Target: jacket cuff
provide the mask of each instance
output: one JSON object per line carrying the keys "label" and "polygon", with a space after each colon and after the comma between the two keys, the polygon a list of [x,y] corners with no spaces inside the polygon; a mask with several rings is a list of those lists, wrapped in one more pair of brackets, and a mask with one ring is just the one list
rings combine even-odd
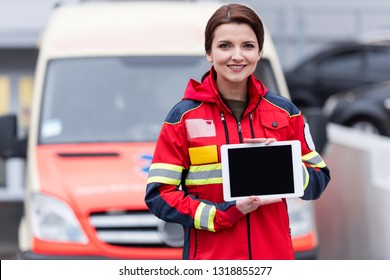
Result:
{"label": "jacket cuff", "polygon": [[225,211],[226,215],[232,223],[233,223],[245,216],[235,205],[234,205],[230,207]]}

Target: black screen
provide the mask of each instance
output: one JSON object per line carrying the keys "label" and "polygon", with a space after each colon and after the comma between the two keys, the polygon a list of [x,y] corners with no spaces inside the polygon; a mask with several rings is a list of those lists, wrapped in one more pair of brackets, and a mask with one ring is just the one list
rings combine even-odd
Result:
{"label": "black screen", "polygon": [[294,193],[293,167],[292,154],[292,150],[291,146],[267,146],[263,147],[253,147],[234,149],[228,149],[229,165],[229,169],[231,196],[236,197],[254,195],[265,195],[287,193]]}

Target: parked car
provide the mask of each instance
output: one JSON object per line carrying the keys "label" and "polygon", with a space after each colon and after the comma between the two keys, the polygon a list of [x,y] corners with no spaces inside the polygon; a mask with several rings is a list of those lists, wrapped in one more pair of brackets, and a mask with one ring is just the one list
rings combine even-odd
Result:
{"label": "parked car", "polygon": [[357,88],[332,95],[325,103],[324,108],[324,112],[328,117],[329,121],[335,123],[356,128],[366,132],[373,133],[386,136],[390,136],[390,81],[386,82]]}
{"label": "parked car", "polygon": [[313,106],[322,107],[327,98],[335,93],[362,86],[385,81],[390,79],[390,41],[384,41],[374,42],[360,41],[358,42],[350,42],[338,43],[322,50],[302,61],[294,68],[286,72],[286,79],[292,99],[296,105],[302,108]]}

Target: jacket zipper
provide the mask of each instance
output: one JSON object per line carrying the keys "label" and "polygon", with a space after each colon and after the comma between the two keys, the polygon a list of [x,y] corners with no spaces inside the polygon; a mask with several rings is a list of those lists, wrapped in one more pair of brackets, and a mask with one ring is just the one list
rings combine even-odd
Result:
{"label": "jacket zipper", "polygon": [[250,126],[251,134],[252,138],[255,138],[255,134],[253,124],[253,116],[251,112],[249,116],[250,120]]}
{"label": "jacket zipper", "polygon": [[[246,214],[247,226],[248,247],[248,257],[251,261],[253,259],[252,252],[251,244],[250,227],[250,213]],[[221,121],[223,124],[225,132],[226,143],[228,144],[230,143],[229,138],[228,130],[226,120],[223,112],[220,112],[221,117]],[[240,143],[243,143],[242,130],[241,121],[237,121],[238,134]],[[255,135],[253,125],[253,117],[251,112],[249,116],[250,120],[250,126],[251,134],[252,138],[255,138]]]}
{"label": "jacket zipper", "polygon": [[241,121],[238,121],[237,123],[238,131],[239,139],[240,143],[243,143],[242,132]]}
{"label": "jacket zipper", "polygon": [[[196,259],[197,254],[198,238],[198,233],[197,235],[198,230],[196,229],[194,229],[194,233],[195,237],[194,235],[195,241],[195,248],[193,254],[193,258]],[[195,196],[198,200],[199,196],[198,191],[197,193],[196,191]]]}
{"label": "jacket zipper", "polygon": [[[247,220],[247,224],[248,242],[248,249],[249,259],[251,260],[253,259],[252,252],[251,242],[250,227],[251,229],[250,223],[251,225],[250,219],[250,215],[249,212],[246,216]],[[253,125],[253,116],[251,112],[249,116],[250,122],[250,126],[251,134],[252,138],[255,138],[255,135]]]}
{"label": "jacket zipper", "polygon": [[224,114],[223,112],[220,112],[221,120],[222,124],[223,123],[225,134],[225,138],[226,144],[229,144],[230,142],[228,133],[228,129],[227,124],[225,119]]}
{"label": "jacket zipper", "polygon": [[196,228],[194,232],[195,238],[195,248],[193,256],[194,259],[196,259],[197,254],[198,238],[197,230]]}
{"label": "jacket zipper", "polygon": [[[248,226],[247,224],[248,232],[248,239],[249,255],[249,259],[251,260],[253,259],[252,252],[251,244],[250,231],[250,216],[251,215],[247,214],[247,220]],[[256,138],[255,135],[253,124],[253,116],[251,112],[249,116],[250,120],[250,126],[251,134],[252,138]]]}
{"label": "jacket zipper", "polygon": [[250,214],[248,214],[250,213],[246,214],[247,225],[248,239],[248,256],[249,260],[252,260],[253,259],[252,252],[251,244],[250,227],[251,227],[250,224],[251,224],[250,221]]}

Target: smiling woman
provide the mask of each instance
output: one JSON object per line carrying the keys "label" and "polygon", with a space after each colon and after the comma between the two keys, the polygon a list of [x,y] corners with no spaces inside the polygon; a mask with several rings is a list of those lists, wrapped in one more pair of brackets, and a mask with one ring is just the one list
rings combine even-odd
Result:
{"label": "smiling woman", "polygon": [[249,25],[241,23],[233,23],[220,25],[215,30],[213,43],[211,49],[207,51],[206,57],[209,62],[213,64],[215,71],[218,73],[217,86],[224,98],[229,99],[245,101],[247,90],[247,77],[255,71],[257,64],[261,57],[261,50],[255,33]]}
{"label": "smiling woman", "polygon": [[[182,257],[183,236],[190,234],[191,243],[199,236],[199,246],[195,258],[210,258],[207,242],[235,231],[234,226],[244,229],[247,218],[251,227],[258,230],[257,214],[244,215],[241,211],[222,201],[219,148],[220,144],[240,142],[240,137],[252,138],[252,128],[255,135],[252,141],[268,141],[287,132],[286,119],[302,120],[292,107],[285,111],[276,108],[288,104],[289,95],[277,54],[270,35],[261,31],[257,21],[254,33],[248,26],[255,23],[256,13],[248,12],[247,24],[240,22],[246,29],[250,38],[240,38],[240,53],[226,64],[233,77],[246,73],[248,56],[241,53],[254,51],[255,58],[264,47],[262,58],[254,73],[262,83],[249,75],[247,101],[235,100],[239,105],[233,108],[239,118],[243,109],[253,114],[243,114],[242,122],[238,122],[225,105],[231,102],[218,93],[215,83],[219,76],[206,59],[204,45],[209,45],[212,55],[218,50],[212,49],[213,33],[208,30],[206,43],[203,36],[208,19],[222,4],[206,1],[199,3],[188,1],[139,1],[90,1],[83,4],[61,5],[55,9],[42,37],[34,82],[34,98],[31,109],[32,117],[30,122],[26,166],[30,176],[26,177],[25,212],[20,224],[19,244],[20,258],[74,258],[177,259]],[[287,227],[286,203],[271,206],[282,210],[283,230],[289,252],[301,258],[315,258],[317,242],[310,201],[289,200],[290,223],[294,249],[292,253]],[[199,206],[195,212],[174,211],[163,218],[168,220],[180,212],[193,223],[183,228],[181,220],[166,224],[152,214],[145,203],[145,188],[148,172],[151,180],[163,180],[163,193],[169,188]],[[172,133],[167,136],[167,156],[184,148],[182,162],[151,163],[161,126],[171,107],[175,107],[163,127],[171,127]],[[206,223],[207,214],[217,213],[224,225],[232,219],[246,216],[230,228],[218,233],[205,230],[219,227]],[[247,234],[239,230],[237,239],[244,248],[245,256],[229,253],[225,258],[250,258]],[[0,133],[0,155],[15,145],[15,135]],[[229,206],[232,218],[215,211],[210,202]],[[17,131],[16,122],[5,122],[0,131]],[[217,103],[221,106],[210,115],[198,111]],[[272,114],[263,114],[254,109],[257,100]],[[183,104],[193,109],[193,119],[189,110],[179,125]],[[211,70],[202,84],[188,78],[200,79],[207,70]],[[256,203],[246,203],[245,211],[259,207]],[[181,102],[186,85],[193,88],[186,93],[186,99]],[[228,76],[227,82],[233,84],[231,94],[236,83]],[[242,82],[238,82],[237,92],[243,90]],[[235,38],[227,38],[237,46]],[[222,12],[222,19],[226,20],[226,13]],[[260,100],[260,93],[268,93]],[[169,200],[175,204],[184,201]],[[229,16],[236,17],[232,9]],[[294,114],[287,117],[287,111]]]}
{"label": "smiling woman", "polygon": [[[221,165],[221,146],[228,144],[240,144],[245,142],[269,144],[276,141],[291,140],[299,140],[302,161],[299,165],[299,178],[304,178],[303,186],[305,190],[302,198],[308,200],[316,199],[321,195],[330,180],[329,171],[319,154],[308,143],[312,143],[310,133],[298,108],[287,99],[268,90],[263,82],[256,79],[254,75],[263,50],[264,32],[262,21],[252,9],[244,5],[236,4],[227,4],[218,8],[208,21],[205,31],[205,44],[206,58],[213,65],[200,82],[190,79],[181,101],[173,107],[166,117],[161,129],[148,177],[145,200],[151,212],[165,221],[181,224],[184,228],[184,235],[183,259],[294,259],[294,250],[291,238],[286,198],[271,201],[255,196],[251,196],[225,202],[223,195]],[[261,162],[278,174],[282,164],[277,162],[288,160],[273,154],[273,161]],[[257,183],[249,185],[244,177],[240,179],[243,189],[261,188],[263,183],[260,175]],[[260,162],[265,158],[258,158]]]}

